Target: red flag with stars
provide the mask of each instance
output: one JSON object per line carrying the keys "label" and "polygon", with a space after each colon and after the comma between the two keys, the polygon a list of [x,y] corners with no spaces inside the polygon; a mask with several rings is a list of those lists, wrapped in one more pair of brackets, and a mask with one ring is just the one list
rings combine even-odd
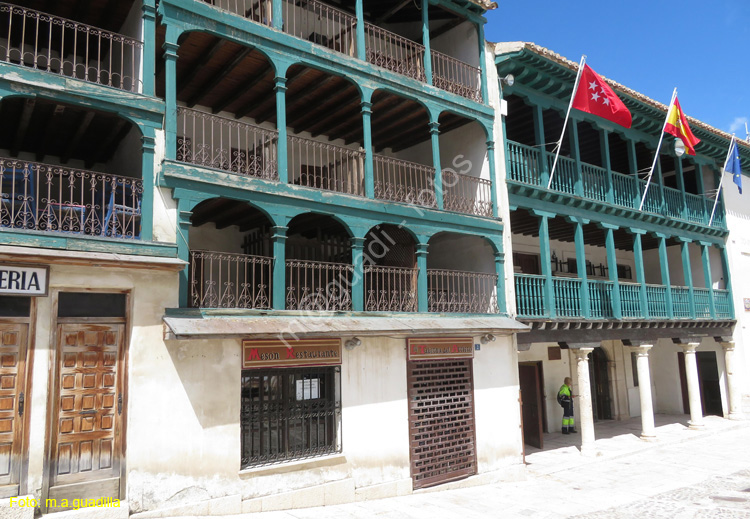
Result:
{"label": "red flag with stars", "polygon": [[585,63],[572,107],[585,112],[602,117],[626,128],[630,128],[632,124],[632,117],[630,112],[608,84]]}

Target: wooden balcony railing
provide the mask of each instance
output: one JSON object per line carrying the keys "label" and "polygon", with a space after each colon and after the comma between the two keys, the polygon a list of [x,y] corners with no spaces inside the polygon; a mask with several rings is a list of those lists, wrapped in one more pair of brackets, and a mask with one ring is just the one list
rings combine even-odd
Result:
{"label": "wooden balcony railing", "polygon": [[493,274],[447,270],[432,270],[428,271],[428,311],[440,313],[466,313],[489,314],[499,313],[497,302],[497,275]]}
{"label": "wooden balcony railing", "polygon": [[271,308],[272,298],[273,258],[208,251],[195,250],[190,252],[190,293],[189,302],[192,308],[222,308],[267,309]]}
{"label": "wooden balcony railing", "polygon": [[7,158],[0,158],[0,170],[2,174],[0,185],[0,226],[10,228],[109,237],[139,239],[141,226],[141,201],[144,183],[139,179]]}
{"label": "wooden balcony railing", "polygon": [[374,167],[375,199],[391,201],[436,208],[437,204],[434,187],[435,168],[415,163],[383,156],[374,155]]}
{"label": "wooden balcony railing", "polygon": [[139,92],[142,84],[139,75],[143,44],[138,40],[77,22],[7,3],[0,3],[0,60],[25,66],[68,77],[132,92]]}

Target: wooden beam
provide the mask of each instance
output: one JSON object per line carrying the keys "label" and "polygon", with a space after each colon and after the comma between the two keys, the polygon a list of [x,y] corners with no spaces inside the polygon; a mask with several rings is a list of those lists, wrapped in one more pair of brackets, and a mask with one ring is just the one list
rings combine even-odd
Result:
{"label": "wooden beam", "polygon": [[253,211],[251,207],[243,203],[239,203],[229,207],[221,213],[213,215],[212,221],[215,222],[217,231],[235,225],[239,225],[241,221],[245,220],[245,218],[240,218],[241,216]]}
{"label": "wooden beam", "polygon": [[[336,128],[342,125],[351,122],[353,119],[359,123],[360,127],[362,126],[361,108],[358,103],[345,107],[338,111],[335,111],[326,118],[319,122],[320,127],[310,132],[312,137],[314,138],[321,134],[324,127],[330,140],[330,132],[332,128]],[[333,127],[331,127],[329,123],[333,124]]]}
{"label": "wooden beam", "polygon": [[25,100],[24,105],[18,126],[16,130],[16,134],[10,151],[11,157],[17,157],[26,135],[34,109],[36,100],[35,98],[29,98]]}
{"label": "wooden beam", "polygon": [[[410,103],[410,101],[402,99],[396,96],[389,96],[385,98],[388,102],[383,102],[382,104],[373,106],[373,114],[377,114],[377,119],[389,117],[391,113],[398,111],[402,107]],[[343,138],[348,141],[353,135],[362,131],[362,125],[360,124],[358,129],[354,128],[350,128],[350,124],[338,134],[336,138]],[[388,106],[384,113],[380,113],[380,110],[383,109],[383,105]]]}
{"label": "wooden beam", "polygon": [[264,80],[268,76],[269,72],[273,71],[270,63],[266,63],[266,64],[249,83],[241,83],[233,92],[226,96],[224,98],[220,103],[213,107],[213,113],[216,114],[220,112],[238,100],[244,95],[252,91],[254,87]]}
{"label": "wooden beam", "polygon": [[121,133],[124,129],[127,122],[125,119],[118,118],[112,129],[98,149],[99,153],[92,159],[88,159],[86,162],[86,168],[89,169],[97,162],[104,162],[109,155],[113,146],[118,144],[121,139]]}
{"label": "wooden beam", "polygon": [[[311,112],[310,101],[308,98],[308,104],[299,108],[292,112],[288,112],[287,119],[290,127],[294,127],[300,118],[306,118]],[[340,95],[347,87],[346,83],[343,90],[339,88],[329,91],[319,98],[314,100],[317,106],[313,107],[312,110],[317,110],[323,104]],[[341,79],[335,76],[333,76],[337,79]]]}
{"label": "wooden beam", "polygon": [[430,32],[430,38],[435,39],[448,32],[462,23],[467,20],[460,18],[456,18],[444,24],[435,30]]}
{"label": "wooden beam", "polygon": [[[329,113],[316,121],[313,125],[304,129],[304,131],[309,131],[313,135],[317,135],[321,132],[319,130],[324,127],[332,121],[337,119],[340,115],[342,111],[346,109],[344,104],[344,106],[337,109],[329,110]],[[358,102],[353,105],[359,109],[359,104]],[[348,96],[347,96],[342,100],[345,102]],[[347,111],[351,111],[350,107]]]}
{"label": "wooden beam", "polygon": [[220,39],[215,42],[207,52],[203,53],[201,57],[189,72],[185,74],[185,76],[177,79],[177,96],[179,97],[181,94],[199,74],[203,68],[224,45],[227,44],[227,40]]}
{"label": "wooden beam", "polygon": [[61,157],[61,162],[66,165],[67,163],[82,139],[89,127],[96,114],[94,111],[86,111],[81,115],[76,132],[75,133],[70,140],[64,152]]}
{"label": "wooden beam", "polygon": [[387,20],[409,4],[414,0],[403,0],[392,7],[381,16],[375,20],[375,25],[380,24],[389,21]]}
{"label": "wooden beam", "polygon": [[247,47],[237,52],[229,63],[223,67],[222,71],[214,76],[212,79],[205,84],[187,101],[187,105],[192,108],[215,88],[252,52],[252,48]]}
{"label": "wooden beam", "polygon": [[39,140],[36,155],[36,161],[42,161],[45,155],[47,155],[46,150],[52,135],[56,133],[56,128],[57,124],[64,114],[65,109],[64,105],[56,104],[47,119],[47,123],[43,125],[43,137]]}
{"label": "wooden beam", "polygon": [[[235,113],[235,119],[239,119],[245,116],[255,108],[259,106],[262,106],[272,100],[275,102],[275,98],[276,94],[273,89],[270,94],[267,98],[262,100],[258,103],[254,103],[252,100],[248,102]],[[302,73],[307,69],[300,67],[293,73],[288,76],[287,81],[291,81]]]}
{"label": "wooden beam", "polygon": [[[264,122],[270,118],[276,115],[276,110],[275,103],[268,108],[264,110],[255,117],[256,122],[260,124]],[[305,74],[300,71],[292,77],[288,79],[286,84],[287,90],[287,96],[289,93],[289,89],[296,85],[296,83],[305,77]],[[301,69],[306,72],[310,69]],[[287,103],[287,112],[289,109]]]}
{"label": "wooden beam", "polygon": [[305,113],[309,107],[305,107],[300,111],[295,111],[297,107],[303,104],[307,104],[313,96],[333,83],[342,79],[337,76],[330,76],[323,81],[316,84],[302,96],[299,96],[294,100],[287,102],[287,106],[288,120],[295,116],[290,114],[295,114],[299,117],[299,113]]}
{"label": "wooden beam", "polygon": [[316,118],[320,112],[324,112],[328,110],[333,110],[338,109],[337,102],[340,102],[344,98],[350,97],[356,91],[356,87],[352,85],[347,88],[325,98],[320,100],[318,105],[307,111],[306,115],[300,118],[292,124],[290,121],[289,126],[296,128],[304,125],[302,124],[313,118]]}
{"label": "wooden beam", "polygon": [[222,207],[232,202],[226,199],[215,198],[201,203],[199,210],[195,211],[191,217],[191,223],[193,227],[199,227],[207,223],[212,222],[218,211],[222,210]]}

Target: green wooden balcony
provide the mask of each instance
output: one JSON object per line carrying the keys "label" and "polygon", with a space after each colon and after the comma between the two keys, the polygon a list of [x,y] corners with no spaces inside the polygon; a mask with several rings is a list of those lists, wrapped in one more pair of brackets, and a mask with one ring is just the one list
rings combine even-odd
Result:
{"label": "green wooden balcony", "polygon": [[[580,163],[580,174],[577,161],[567,157],[560,156],[550,190],[631,209],[638,210],[646,187],[646,181],[632,176],[613,171],[609,181],[607,169],[585,163]],[[652,182],[647,192],[643,211],[661,215],[670,218],[708,226],[714,201],[708,197],[682,192],[677,189],[661,186]],[[543,151],[538,148],[507,140],[508,181],[538,187],[546,188],[555,155]],[[723,204],[720,200],[711,227],[724,230],[726,226]]]}
{"label": "green wooden balcony", "polygon": [[[715,319],[719,320],[734,319],[728,290],[694,288],[692,298],[688,287],[670,286],[671,304],[666,285],[646,285],[642,287],[639,283],[619,282],[618,287],[620,299],[619,308],[615,308],[615,284],[611,281],[587,279],[587,292],[583,288],[583,280],[576,278],[552,277],[552,302],[547,301],[547,280],[542,275],[515,274],[515,283],[517,314],[520,318],[537,319],[541,318],[580,319],[586,318],[603,320],[615,319],[618,313],[625,319],[679,320],[694,319]],[[711,295],[713,293],[714,316],[711,310]],[[641,298],[642,288],[645,288],[645,301]]]}

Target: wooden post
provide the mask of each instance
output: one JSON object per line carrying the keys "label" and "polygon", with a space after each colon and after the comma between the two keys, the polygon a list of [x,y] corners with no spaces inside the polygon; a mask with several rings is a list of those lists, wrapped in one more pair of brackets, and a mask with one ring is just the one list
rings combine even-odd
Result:
{"label": "wooden post", "polygon": [[436,118],[431,115],[430,130],[432,149],[433,165],[435,172],[434,186],[437,206],[440,210],[444,209],[443,182],[443,174],[441,166],[439,134],[440,136],[439,123]]}
{"label": "wooden post", "polygon": [[356,30],[356,55],[359,60],[366,61],[366,50],[365,29],[365,25],[363,4],[363,0],[356,0],[355,12],[357,21]]}
{"label": "wooden post", "polygon": [[422,32],[424,52],[424,66],[426,81],[427,85],[433,85],[433,74],[431,56],[430,29],[429,26],[429,0],[421,0],[422,20]]}
{"label": "wooden post", "polygon": [[371,124],[372,116],[372,103],[369,99],[361,102],[361,108],[363,124],[363,144],[365,151],[365,169],[364,173],[365,189],[365,196],[371,199],[375,197],[374,162]]}
{"label": "wooden post", "polygon": [[283,226],[275,226],[271,228],[272,236],[274,258],[272,280],[273,278],[272,297],[272,307],[276,310],[284,310],[286,305],[286,244],[288,228]]}
{"label": "wooden post", "polygon": [[165,158],[168,160],[176,160],[177,154],[177,137],[176,133],[178,125],[177,110],[177,75],[176,64],[178,57],[178,51],[179,47],[176,42],[179,35],[177,34],[172,35],[171,27],[167,26],[167,39],[163,45],[165,64]]}
{"label": "wooden post", "polygon": [[681,245],[681,252],[685,282],[689,290],[689,305],[690,317],[694,320],[696,317],[696,310],[694,298],[694,288],[690,258],[689,253],[689,244],[691,240],[683,238],[679,238]]}
{"label": "wooden post", "polygon": [[571,154],[575,161],[576,167],[576,176],[574,188],[574,194],[583,198],[585,192],[584,188],[582,170],[582,165],[580,157],[579,137],[577,123],[578,121],[571,117],[569,122],[570,130],[570,136],[571,142],[570,146],[571,150]]}
{"label": "wooden post", "polygon": [[645,271],[643,258],[642,237],[647,232],[637,229],[631,229],[634,235],[634,240],[633,249],[635,262],[636,278],[640,285],[639,300],[640,298],[641,315],[646,319],[650,318],[650,314],[648,302],[648,294],[645,276]]}
{"label": "wooden post", "polygon": [[421,313],[425,313],[429,311],[428,304],[428,282],[427,265],[428,243],[417,243],[416,252],[418,271],[417,287],[418,301],[418,311]]}
{"label": "wooden post", "polygon": [[551,268],[551,257],[549,237],[549,218],[556,216],[548,214],[536,214],[539,218],[540,259],[542,273],[545,278],[545,285],[544,296],[545,304],[548,316],[553,320],[556,316],[553,279]]}
{"label": "wooden post", "polygon": [[574,237],[576,254],[578,276],[581,280],[581,305],[582,317],[587,319],[591,317],[590,296],[588,285],[587,265],[586,261],[583,225],[589,221],[581,219],[574,220],[575,228],[575,233]]}
{"label": "wooden post", "polygon": [[717,319],[715,299],[710,262],[710,250],[711,244],[707,242],[699,242],[702,250],[702,259],[704,278],[705,284],[709,292],[709,303],[710,315],[712,319]]}
{"label": "wooden post", "polygon": [[606,242],[607,260],[610,280],[613,284],[612,293],[612,308],[614,319],[622,319],[622,306],[621,301],[619,279],[617,269],[617,261],[614,237],[614,231],[617,227],[606,224],[602,224],[606,230]]}
{"label": "wooden post", "polygon": [[353,271],[351,287],[352,311],[364,311],[364,301],[365,297],[364,288],[364,251],[365,237],[351,237]]}
{"label": "wooden post", "polygon": [[279,182],[283,184],[288,183],[289,176],[288,173],[288,143],[286,113],[286,86],[287,78],[282,76],[276,76],[274,80],[274,88],[276,96],[277,129],[278,135],[277,152],[278,172]]}
{"label": "wooden post", "polygon": [[545,138],[543,115],[543,109],[538,105],[534,105],[532,109],[534,125],[535,143],[539,150],[540,162],[539,166],[541,186],[547,186],[549,179],[550,169],[547,156]]}
{"label": "wooden post", "polygon": [[665,286],[667,315],[669,319],[674,319],[674,309],[672,299],[671,282],[670,278],[666,242],[667,236],[657,232],[656,235],[659,240],[659,253],[661,273],[662,283]]}

